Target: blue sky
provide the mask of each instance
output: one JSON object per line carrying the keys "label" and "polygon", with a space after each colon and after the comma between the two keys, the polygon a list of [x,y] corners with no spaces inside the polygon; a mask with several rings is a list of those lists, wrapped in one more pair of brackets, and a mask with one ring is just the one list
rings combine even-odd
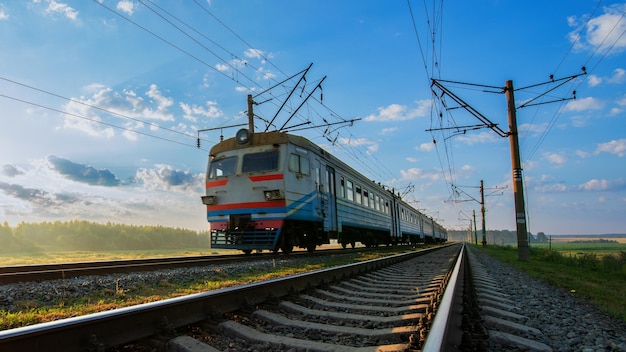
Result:
{"label": "blue sky", "polygon": [[[14,226],[21,222],[80,220],[206,229],[205,209],[200,200],[209,148],[220,139],[220,130],[201,133],[202,148],[196,148],[197,130],[246,123],[246,94],[258,95],[255,113],[269,121],[299,78],[286,81],[268,93],[259,93],[314,64],[275,122],[281,125],[310,92],[311,96],[288,125],[308,122],[310,126],[360,119],[354,122],[298,131],[375,180],[391,187],[450,229],[466,228],[473,210],[480,211],[478,185],[484,179],[487,229],[515,229],[509,141],[486,128],[459,133],[463,128],[429,132],[425,130],[473,125],[480,123],[461,109],[443,109],[442,100],[431,93],[430,78],[485,85],[494,89],[451,83],[443,84],[507,132],[506,97],[497,91],[510,79],[517,89],[580,73],[583,65],[588,72],[552,91],[553,83],[515,91],[516,107],[537,96],[542,104],[517,110],[530,232],[552,234],[626,233],[626,3],[613,1],[509,1],[505,0],[444,2],[390,1],[183,0],[0,1],[0,219]],[[256,130],[264,130],[267,123],[257,118]],[[237,129],[222,129],[224,137],[233,136]]]}

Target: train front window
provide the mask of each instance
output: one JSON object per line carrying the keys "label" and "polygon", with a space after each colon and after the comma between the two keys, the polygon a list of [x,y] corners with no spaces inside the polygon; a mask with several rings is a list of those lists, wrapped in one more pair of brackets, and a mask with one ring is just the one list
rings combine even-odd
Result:
{"label": "train front window", "polygon": [[237,158],[236,156],[228,157],[211,161],[209,168],[208,174],[208,178],[211,179],[224,176],[234,175],[236,170]]}
{"label": "train front window", "polygon": [[278,168],[279,152],[277,151],[270,151],[266,152],[247,154],[243,156],[242,172],[258,172],[275,170]]}

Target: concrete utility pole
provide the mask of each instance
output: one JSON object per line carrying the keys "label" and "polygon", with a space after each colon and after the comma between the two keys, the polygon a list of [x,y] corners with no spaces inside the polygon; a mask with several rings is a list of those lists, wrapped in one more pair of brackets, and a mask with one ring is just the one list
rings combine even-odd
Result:
{"label": "concrete utility pole", "polygon": [[248,94],[247,99],[247,105],[248,111],[247,109],[248,123],[248,129],[250,134],[254,134],[254,114],[253,109],[254,101],[251,94]]}
{"label": "concrete utility pole", "polygon": [[481,198],[480,205],[481,203],[482,223],[482,246],[486,246],[487,243],[486,238],[486,229],[485,212],[484,191],[484,187],[483,180],[481,180],[480,183],[480,190]]}
{"label": "concrete utility pole", "polygon": [[476,246],[478,244],[477,237],[476,219],[476,214],[474,209],[473,211],[474,227],[474,238]]}
{"label": "concrete utility pole", "polygon": [[516,217],[516,224],[518,248],[518,260],[523,261],[529,261],[529,250],[528,235],[526,217],[522,171],[519,149],[518,135],[514,94],[513,82],[509,79],[506,83],[505,90],[508,108],[509,135],[512,164],[512,173],[514,197]]}
{"label": "concrete utility pole", "polygon": [[[444,86],[439,82],[445,82],[478,86],[490,89],[500,89],[500,87],[489,86],[451,81],[431,79],[432,86],[441,90],[441,94],[434,91],[435,95],[441,97],[447,95],[461,107],[480,121],[480,125],[460,126],[428,130],[426,131],[441,130],[454,130],[456,134],[464,134],[468,131],[486,127],[491,129],[501,137],[509,137],[511,147],[513,182],[514,188],[516,220],[518,247],[518,260],[523,261],[529,261],[529,251],[523,182],[519,147],[513,84],[511,80],[507,81],[503,91],[506,95],[508,108],[509,132],[504,131],[474,108]],[[551,101],[534,103],[536,100],[577,77],[588,73],[583,65],[581,73],[562,78],[556,79],[550,74],[550,81],[521,88],[521,90],[548,84],[556,85],[543,93],[519,106],[518,108],[576,99],[576,91],[572,91],[572,97],[559,99]]]}

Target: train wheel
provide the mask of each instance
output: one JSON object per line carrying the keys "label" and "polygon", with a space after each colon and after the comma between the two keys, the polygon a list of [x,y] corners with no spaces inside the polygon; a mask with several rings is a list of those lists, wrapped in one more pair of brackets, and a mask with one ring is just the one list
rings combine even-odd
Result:
{"label": "train wheel", "polygon": [[313,253],[314,252],[316,248],[316,244],[314,243],[309,243],[307,246],[307,250],[309,253]]}
{"label": "train wheel", "polygon": [[253,250],[243,250],[244,254],[246,255],[250,255],[252,251]]}
{"label": "train wheel", "polygon": [[293,244],[293,239],[290,233],[285,232],[281,237],[280,244],[281,249],[284,255],[285,254],[290,254],[293,250],[294,245]]}
{"label": "train wheel", "polygon": [[284,244],[281,249],[282,249],[283,254],[290,254],[293,250],[293,245],[291,244]]}

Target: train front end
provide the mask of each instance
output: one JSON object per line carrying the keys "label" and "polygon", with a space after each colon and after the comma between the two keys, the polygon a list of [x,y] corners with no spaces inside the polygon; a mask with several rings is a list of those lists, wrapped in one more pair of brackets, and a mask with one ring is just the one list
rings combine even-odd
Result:
{"label": "train front end", "polygon": [[220,142],[211,149],[206,177],[206,195],[202,197],[202,202],[206,205],[207,217],[210,227],[211,248],[238,249],[248,254],[254,250],[276,250],[286,211],[284,176],[280,159],[282,149],[286,148],[285,144],[268,142],[266,134],[250,134],[245,130],[240,130],[236,137]]}

